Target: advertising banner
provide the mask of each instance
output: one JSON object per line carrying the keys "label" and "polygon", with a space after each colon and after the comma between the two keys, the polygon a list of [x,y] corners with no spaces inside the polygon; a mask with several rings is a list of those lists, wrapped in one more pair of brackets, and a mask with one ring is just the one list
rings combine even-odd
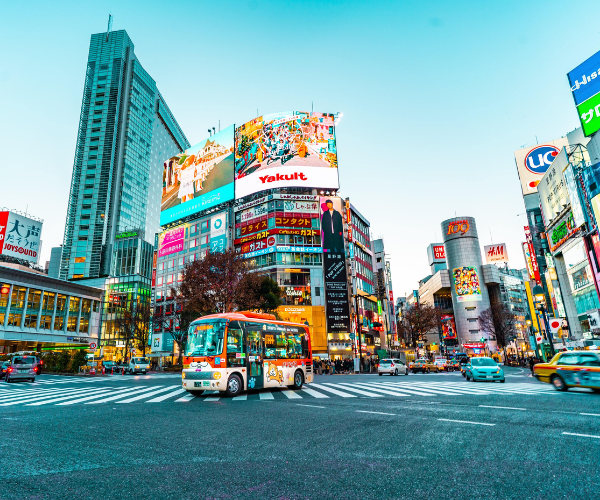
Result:
{"label": "advertising banner", "polygon": [[478,274],[476,268],[471,266],[466,266],[459,268],[453,268],[453,274],[454,284],[458,302],[475,301],[482,301],[482,296]]}
{"label": "advertising banner", "polygon": [[183,225],[174,229],[168,230],[158,235],[158,257],[162,257],[179,252],[184,250],[185,232],[187,225]]}
{"label": "advertising banner", "polygon": [[210,242],[210,252],[223,252],[227,247],[227,212],[222,212],[212,216],[211,219]]}
{"label": "advertising banner", "polygon": [[562,217],[554,227],[554,228],[547,232],[548,243],[552,252],[556,252],[570,237],[577,233],[580,227],[575,224],[575,220],[572,212],[570,211]]}
{"label": "advertising banner", "polygon": [[335,118],[333,114],[291,111],[271,114],[258,117],[237,128],[235,132],[235,192],[238,199],[263,190],[284,187],[315,187],[327,189],[339,189],[335,132]]}
{"label": "advertising banner", "polygon": [[583,130],[585,136],[588,137],[600,129],[600,94],[597,94],[581,104],[577,106],[577,110]]}
{"label": "advertising banner", "polygon": [[303,237],[305,236],[308,237],[320,235],[320,230],[305,229],[283,228],[275,228],[239,238],[234,241],[235,246],[249,241],[261,239],[273,234],[289,235]]}
{"label": "advertising banner", "polygon": [[563,206],[570,203],[566,182],[563,172],[568,165],[569,161],[564,148],[557,156],[551,167],[547,170],[538,186],[541,207],[548,225],[550,225],[557,215],[563,210]]}
{"label": "advertising banner", "polygon": [[0,254],[9,256],[35,263],[39,262],[40,242],[41,232],[43,223],[25,216],[9,211],[0,211]]}
{"label": "advertising banner", "polygon": [[596,53],[567,74],[573,97],[576,105],[579,105],[600,92],[600,52]]}
{"label": "advertising banner", "polygon": [[527,242],[523,242],[522,245],[524,257],[526,262],[527,270],[529,275],[529,279],[531,280],[535,280],[535,275],[532,262],[529,248],[529,244]]}
{"label": "advertising banner", "polygon": [[446,261],[445,249],[443,243],[433,243],[428,246],[427,251],[428,258],[428,262],[430,266],[437,263],[445,263]]}
{"label": "advertising banner", "polygon": [[528,245],[529,251],[529,256],[533,270],[535,280],[538,285],[541,285],[541,277],[539,271],[539,265],[538,265],[534,247],[533,240],[529,226],[525,226],[524,228],[526,239]]}
{"label": "advertising banner", "polygon": [[342,210],[342,200],[337,197],[325,198],[320,198],[322,242],[326,308],[327,331],[331,333],[350,332],[350,316],[347,283],[346,258],[344,244],[344,234]]}
{"label": "advertising banner", "polygon": [[524,148],[514,152],[515,160],[521,185],[523,195],[536,193],[538,189],[537,187],[548,168],[556,157],[564,147],[568,146],[568,140],[566,137],[531,147]]}
{"label": "advertising banner", "polygon": [[457,339],[457,332],[455,324],[454,315],[452,314],[446,314],[441,316],[442,328],[442,337],[444,340],[453,339]]}
{"label": "advertising banner", "polygon": [[233,125],[164,162],[163,175],[163,193],[161,207],[160,225],[164,225],[182,218],[234,199],[234,127]]}
{"label": "advertising banner", "polygon": [[486,264],[497,263],[508,263],[508,257],[505,243],[500,244],[484,246],[484,251],[486,259]]}

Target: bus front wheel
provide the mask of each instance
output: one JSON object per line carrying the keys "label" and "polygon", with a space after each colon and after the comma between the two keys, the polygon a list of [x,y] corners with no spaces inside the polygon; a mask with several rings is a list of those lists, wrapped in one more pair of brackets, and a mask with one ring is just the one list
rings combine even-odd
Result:
{"label": "bus front wheel", "polygon": [[299,370],[297,370],[294,375],[294,380],[293,389],[297,390],[301,389],[304,382],[304,378],[302,372]]}
{"label": "bus front wheel", "polygon": [[242,381],[238,374],[232,374],[229,378],[227,385],[226,394],[231,397],[238,396],[242,391]]}

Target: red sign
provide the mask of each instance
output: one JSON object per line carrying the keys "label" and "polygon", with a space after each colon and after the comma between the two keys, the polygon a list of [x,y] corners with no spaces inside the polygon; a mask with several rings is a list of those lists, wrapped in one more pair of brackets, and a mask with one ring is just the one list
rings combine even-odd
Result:
{"label": "red sign", "polygon": [[256,223],[246,225],[241,227],[240,232],[241,236],[248,235],[255,232],[263,230],[266,230],[268,226],[268,222],[267,220],[263,220]]}
{"label": "red sign", "polygon": [[467,232],[468,232],[470,226],[467,220],[457,220],[459,221],[454,221],[449,224],[448,229],[447,235],[455,234],[460,232],[462,236],[463,235]]}
{"label": "red sign", "polygon": [[2,286],[0,289],[0,294],[2,294],[4,295],[9,293],[10,291],[10,287],[6,286]]}
{"label": "red sign", "polygon": [[485,345],[487,345],[483,342],[474,342],[470,343],[464,343],[463,346],[465,348],[485,348]]}
{"label": "red sign", "polygon": [[434,257],[436,260],[441,259],[446,259],[445,251],[445,247],[442,245],[434,245],[433,247]]}
{"label": "red sign", "polygon": [[270,247],[275,245],[275,236],[269,236],[269,237],[258,240],[253,241],[242,244],[241,249],[241,253],[247,253],[252,252]]}
{"label": "red sign", "polygon": [[530,257],[536,283],[541,286],[541,277],[539,271],[539,267],[537,261],[533,244],[533,241],[529,226],[524,227],[527,242],[529,249]]}
{"label": "red sign", "polygon": [[5,237],[8,221],[9,212],[7,211],[2,211],[4,212],[0,212],[0,253],[2,253]]}
{"label": "red sign", "polygon": [[347,200],[345,204],[346,208],[347,223],[348,229],[348,241],[351,242],[353,241],[352,227],[351,220],[351,215],[350,202],[348,201]]}
{"label": "red sign", "polygon": [[393,293],[394,292],[390,290],[389,293],[389,299],[392,305],[394,304]]}

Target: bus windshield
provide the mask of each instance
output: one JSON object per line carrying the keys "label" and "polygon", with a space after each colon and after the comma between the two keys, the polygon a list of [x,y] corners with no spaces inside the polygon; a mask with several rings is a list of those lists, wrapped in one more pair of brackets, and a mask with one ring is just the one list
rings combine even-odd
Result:
{"label": "bus windshield", "polygon": [[220,355],[223,350],[223,341],[226,324],[226,320],[215,320],[208,322],[199,322],[191,324],[189,329],[187,342],[185,352],[185,356],[213,356]]}

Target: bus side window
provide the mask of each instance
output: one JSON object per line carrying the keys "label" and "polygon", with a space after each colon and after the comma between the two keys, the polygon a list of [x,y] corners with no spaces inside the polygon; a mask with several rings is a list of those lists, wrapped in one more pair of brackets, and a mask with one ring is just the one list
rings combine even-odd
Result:
{"label": "bus side window", "polygon": [[305,335],[302,333],[287,333],[287,357],[291,359],[297,359],[301,358],[302,352],[302,339]]}
{"label": "bus side window", "polygon": [[286,335],[284,331],[263,331],[263,335],[264,355],[265,359],[285,359],[287,356],[286,344],[287,346]]}
{"label": "bus side window", "polygon": [[243,342],[243,334],[242,325],[237,321],[233,321],[228,324],[227,343],[227,367],[239,367],[244,365],[245,361],[245,350]]}

